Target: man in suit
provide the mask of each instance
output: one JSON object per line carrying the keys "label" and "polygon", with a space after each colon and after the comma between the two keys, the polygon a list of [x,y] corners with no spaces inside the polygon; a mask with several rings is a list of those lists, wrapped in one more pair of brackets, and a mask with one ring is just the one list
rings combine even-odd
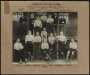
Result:
{"label": "man in suit", "polygon": [[33,34],[34,23],[35,19],[34,18],[34,13],[31,13],[31,15],[29,19],[29,31],[30,29]]}
{"label": "man in suit", "polygon": [[47,17],[45,12],[41,17],[42,25],[43,23],[43,28],[47,28],[47,21],[46,23]]}
{"label": "man in suit", "polygon": [[19,23],[26,23],[27,21],[27,20],[23,14],[22,14],[19,20]]}
{"label": "man in suit", "polygon": [[48,15],[47,22],[47,30],[50,34],[52,31],[52,34],[54,29],[52,28],[54,27],[53,24],[54,20],[51,15]]}
{"label": "man in suit", "polygon": [[58,17],[57,13],[54,13],[53,20],[54,18],[54,24],[53,22],[54,26],[54,30],[56,36],[58,25],[57,26],[58,23]]}
{"label": "man in suit", "polygon": [[19,36],[22,36],[26,34],[27,30],[27,24],[26,26],[27,21],[26,16],[25,18],[24,14],[22,14],[19,20],[19,26],[18,30],[19,28],[18,34],[19,32]]}
{"label": "man in suit", "polygon": [[65,20],[64,16],[61,16],[59,20],[59,24],[66,24],[66,18]]}

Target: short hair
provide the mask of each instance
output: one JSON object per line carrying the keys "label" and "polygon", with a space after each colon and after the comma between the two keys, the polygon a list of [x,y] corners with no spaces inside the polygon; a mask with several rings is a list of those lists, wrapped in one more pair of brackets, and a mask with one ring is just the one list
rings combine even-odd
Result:
{"label": "short hair", "polygon": [[60,31],[60,33],[63,33],[63,31]]}
{"label": "short hair", "polygon": [[30,32],[31,32],[31,30],[27,31]]}
{"label": "short hair", "polygon": [[19,38],[17,38],[16,41],[21,39]]}
{"label": "short hair", "polygon": [[31,30],[29,30],[28,33],[31,33]]}
{"label": "short hair", "polygon": [[76,39],[72,37],[71,40],[73,39],[74,40]]}
{"label": "short hair", "polygon": [[49,33],[52,34],[54,33]]}
{"label": "short hair", "polygon": [[39,32],[36,32],[36,34],[39,34]]}
{"label": "short hair", "polygon": [[45,29],[46,31],[46,28],[42,28]]}

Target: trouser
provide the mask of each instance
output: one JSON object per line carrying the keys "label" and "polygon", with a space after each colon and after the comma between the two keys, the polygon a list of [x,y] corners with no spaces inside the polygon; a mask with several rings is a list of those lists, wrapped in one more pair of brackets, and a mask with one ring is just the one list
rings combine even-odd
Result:
{"label": "trouser", "polygon": [[32,24],[30,25],[29,26],[29,31],[30,29],[33,35],[33,27],[34,29],[33,24]]}
{"label": "trouser", "polygon": [[49,43],[49,47],[51,51],[52,50],[54,49],[54,44]]}
{"label": "trouser", "polygon": [[49,52],[49,49],[41,49],[43,50],[43,54],[44,58],[42,59],[47,60],[51,60],[51,58],[49,54],[50,50]]}
{"label": "trouser", "polygon": [[33,43],[31,42],[27,42],[26,45],[26,58],[31,58],[32,55],[33,57]]}
{"label": "trouser", "polygon": [[50,48],[49,54],[52,59],[55,59],[56,57],[56,51],[55,50],[57,49],[54,48],[54,44],[50,44],[49,42],[49,50]]}
{"label": "trouser", "polygon": [[47,29],[48,33],[53,33],[54,31],[53,24],[49,24],[48,22],[47,26],[48,25]]}
{"label": "trouser", "polygon": [[59,55],[59,43],[56,41],[54,44],[54,50],[55,58],[58,59]]}
{"label": "trouser", "polygon": [[71,59],[73,59],[74,55],[75,55],[76,49],[73,49],[71,48],[69,49],[70,53],[68,58]]}
{"label": "trouser", "polygon": [[34,43],[35,45],[35,51],[38,52],[40,51],[40,42],[36,42]]}
{"label": "trouser", "polygon": [[20,62],[20,59],[22,61],[23,60],[23,56],[22,53],[23,55],[23,50],[14,50],[14,56],[15,62]]}
{"label": "trouser", "polygon": [[41,45],[40,44],[42,43],[38,42],[35,42],[34,45],[34,59],[40,59],[41,57]]}
{"label": "trouser", "polygon": [[24,22],[24,25],[23,23],[18,25],[20,26],[18,32],[16,32],[20,34],[17,36],[22,36],[26,35],[27,31],[27,26]]}
{"label": "trouser", "polygon": [[59,42],[59,57],[61,58],[65,58],[66,56],[66,50],[67,52],[66,48],[66,44],[63,42]]}
{"label": "trouser", "polygon": [[40,33],[42,28],[41,28],[37,26],[35,28],[34,26],[35,31],[35,35],[37,31],[38,32]]}
{"label": "trouser", "polygon": [[57,32],[58,26],[57,25],[54,25],[54,31],[57,36]]}
{"label": "trouser", "polygon": [[46,28],[47,30],[47,23],[45,22],[43,22],[43,28]]}

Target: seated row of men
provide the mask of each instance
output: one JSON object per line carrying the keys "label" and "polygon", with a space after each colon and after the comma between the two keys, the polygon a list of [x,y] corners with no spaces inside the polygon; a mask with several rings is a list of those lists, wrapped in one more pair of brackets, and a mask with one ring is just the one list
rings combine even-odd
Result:
{"label": "seated row of men", "polygon": [[[50,56],[50,51],[54,51],[57,52],[57,49],[56,51],[57,47],[55,50],[55,46],[57,46],[55,44],[57,40],[58,46],[58,47],[60,51],[59,52],[58,50],[58,54],[62,53],[60,54],[65,55],[65,53],[64,52],[67,40],[66,36],[64,35],[62,31],[59,33],[61,34],[55,37],[52,32],[51,34],[50,32],[50,36],[47,36],[47,32],[46,32],[44,27],[44,31],[41,32],[41,36],[40,37],[39,32],[36,32],[36,36],[33,36],[31,33],[31,31],[28,31],[28,33],[25,37],[25,42],[26,46],[25,51],[26,49],[26,55],[30,54],[29,55],[31,56],[25,58],[25,62],[26,60],[28,62],[30,57],[31,60],[33,60],[33,56],[34,50],[38,52],[42,51],[44,57],[42,57],[50,60],[52,60],[52,58]],[[17,53],[19,55],[16,55],[16,58],[18,56],[18,59],[21,63],[22,61],[22,52],[24,48],[24,47],[20,41],[20,39],[18,38],[14,45],[14,49]],[[66,58],[65,56],[66,60],[65,58],[66,61],[69,60],[70,51],[72,53],[71,57],[71,59],[77,49],[77,44],[72,37],[70,44],[69,42],[69,49],[68,47]],[[34,43],[35,46],[33,46]]]}

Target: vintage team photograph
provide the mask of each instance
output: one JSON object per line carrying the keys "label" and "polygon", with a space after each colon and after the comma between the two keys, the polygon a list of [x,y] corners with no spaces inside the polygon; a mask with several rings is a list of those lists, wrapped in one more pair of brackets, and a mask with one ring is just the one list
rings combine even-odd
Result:
{"label": "vintage team photograph", "polygon": [[12,38],[13,36],[12,43],[12,63],[17,64],[48,64],[46,63],[53,64],[77,64],[78,58],[78,29],[77,25],[78,17],[78,13],[76,12],[13,12],[12,15],[12,25],[13,29]]}

